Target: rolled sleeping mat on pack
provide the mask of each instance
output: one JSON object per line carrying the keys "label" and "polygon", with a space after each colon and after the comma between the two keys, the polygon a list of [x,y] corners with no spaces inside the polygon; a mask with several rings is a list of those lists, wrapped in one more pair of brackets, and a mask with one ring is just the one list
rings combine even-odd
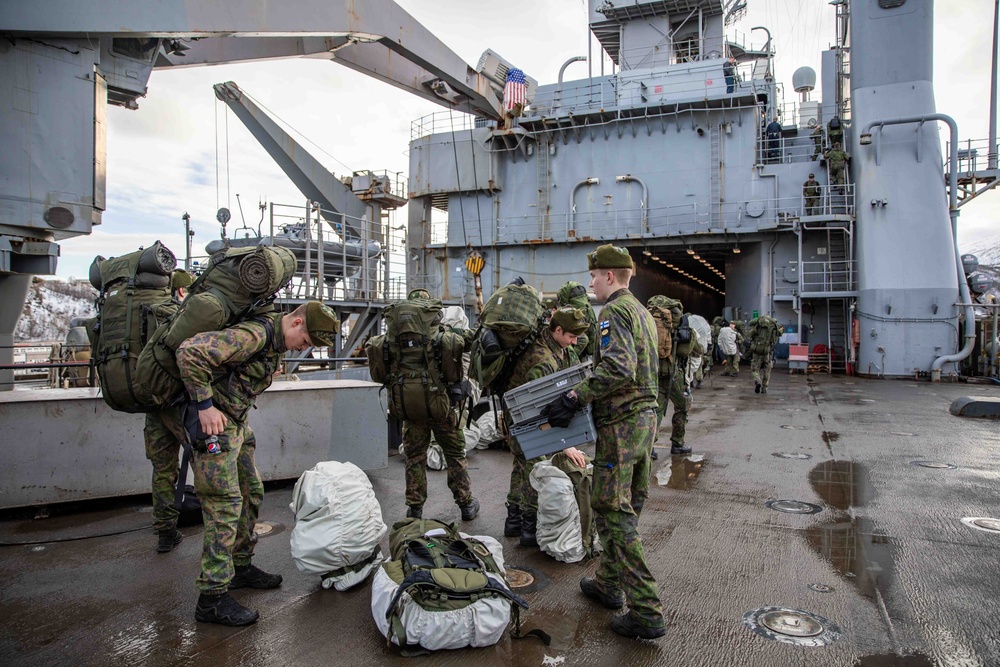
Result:
{"label": "rolled sleeping mat on pack", "polygon": [[[287,279],[287,276],[294,272],[295,264],[294,258],[291,253],[267,252],[263,246],[258,246],[258,250],[242,259],[239,264],[239,279],[247,290],[254,294],[272,293],[278,290]],[[289,261],[291,266],[285,266]]]}
{"label": "rolled sleeping mat on pack", "polygon": [[105,261],[105,257],[101,255],[97,255],[90,266],[89,271],[89,280],[93,287],[98,290],[102,290],[102,280],[100,268],[101,263]]}
{"label": "rolled sleeping mat on pack", "polygon": [[157,241],[154,245],[144,250],[139,258],[138,267],[138,273],[149,273],[169,277],[176,268],[177,262],[175,255],[168,248]]}

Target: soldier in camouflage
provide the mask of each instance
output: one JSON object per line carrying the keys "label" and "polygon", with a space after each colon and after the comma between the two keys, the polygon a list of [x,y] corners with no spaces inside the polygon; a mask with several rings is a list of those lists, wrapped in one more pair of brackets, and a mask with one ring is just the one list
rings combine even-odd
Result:
{"label": "soldier in camouflage", "polygon": [[780,330],[775,320],[768,315],[762,315],[750,322],[749,328],[750,334],[750,346],[752,355],[751,364],[751,370],[755,385],[755,394],[766,394],[772,365],[773,348],[780,337]]}
{"label": "soldier in camouflage", "polygon": [[584,312],[588,323],[588,328],[586,332],[580,335],[574,348],[581,362],[593,358],[596,351],[598,334],[597,319],[584,286],[574,281],[570,281],[561,287],[558,293],[559,306],[567,306],[579,309]]}
{"label": "soldier in camouflage", "polygon": [[[179,510],[175,505],[175,495],[179,472],[178,459],[182,443],[171,426],[179,432],[182,419],[179,408],[173,407],[165,410],[147,413],[145,417],[144,434],[145,453],[153,468],[152,481],[152,498],[154,525],[158,538],[156,552],[169,553],[182,541],[183,536],[177,528]],[[186,296],[186,291],[193,281],[191,274],[181,268],[171,274],[172,297],[180,304]]]}
{"label": "soldier in camouflage", "polygon": [[[580,335],[588,330],[588,322],[583,311],[570,307],[561,307],[554,312],[547,327],[543,330],[533,345],[520,356],[514,366],[508,385],[508,391],[527,383],[576,365],[579,361],[574,347]],[[541,459],[527,460],[515,438],[511,437],[509,445],[514,456],[507,501],[508,516],[505,522],[504,535],[508,537],[520,536],[520,545],[528,547],[537,546],[536,534],[538,501],[537,492],[531,485],[529,479],[535,463]],[[563,451],[575,463],[581,467],[587,466],[583,454],[573,447]]]}
{"label": "soldier in camouflage", "polygon": [[264,572],[251,563],[255,541],[253,533],[264,489],[254,461],[255,439],[245,420],[256,399],[270,385],[285,351],[333,344],[340,325],[333,310],[318,302],[309,302],[289,314],[271,313],[242,322],[224,330],[197,334],[180,345],[176,353],[180,374],[191,401],[184,424],[192,442],[195,485],[206,523],[198,587],[201,593],[195,612],[196,621],[235,626],[252,625],[258,618],[257,612],[243,606],[229,595],[227,590],[247,587],[267,589],[281,585],[281,576]]}
{"label": "soldier in camouflage", "polygon": [[624,636],[651,639],[665,635],[663,611],[654,579],[646,563],[642,541],[638,532],[638,518],[648,493],[652,443],[655,436],[658,354],[654,319],[628,289],[634,265],[627,250],[607,244],[588,254],[591,284],[597,298],[606,303],[599,318],[599,341],[593,374],[572,391],[549,404],[550,424],[565,427],[581,404],[592,404],[597,430],[592,503],[596,516],[598,531],[604,550],[595,577],[581,580],[583,594],[614,610],[628,601],[629,613],[612,617],[611,629]]}

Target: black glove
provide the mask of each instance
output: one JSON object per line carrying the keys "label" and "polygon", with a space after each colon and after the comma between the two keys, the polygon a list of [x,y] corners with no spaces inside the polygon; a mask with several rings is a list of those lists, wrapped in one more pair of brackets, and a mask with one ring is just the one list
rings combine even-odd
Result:
{"label": "black glove", "polygon": [[580,406],[579,401],[568,394],[565,394],[552,401],[545,409],[542,414],[548,414],[548,423],[554,427],[567,428]]}

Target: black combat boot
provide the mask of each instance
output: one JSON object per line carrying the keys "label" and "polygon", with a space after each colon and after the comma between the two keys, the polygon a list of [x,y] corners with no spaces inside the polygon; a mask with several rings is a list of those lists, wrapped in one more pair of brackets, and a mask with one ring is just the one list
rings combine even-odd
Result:
{"label": "black combat boot", "polygon": [[406,517],[409,518],[422,519],[422,506],[408,506]]}
{"label": "black combat boot", "polygon": [[630,613],[622,615],[614,616],[610,624],[613,631],[620,635],[633,638],[650,639],[655,639],[664,636],[666,629],[662,626],[649,626],[643,625]]}
{"label": "black combat boot", "polygon": [[171,551],[183,540],[183,535],[175,528],[158,531],[158,543],[156,549],[157,553],[166,553]]}
{"label": "black combat boot", "polygon": [[234,599],[227,593],[213,595],[202,593],[199,598],[196,608],[195,615],[196,622],[211,623],[235,627],[251,625],[257,621],[260,616],[257,612],[242,605]]}
{"label": "black combat boot", "polygon": [[767,393],[767,389],[766,385],[761,385],[761,394],[765,394]]}
{"label": "black combat boot", "polygon": [[761,392],[762,386],[760,382],[755,382],[755,394],[760,394]]}
{"label": "black combat boot", "polygon": [[504,526],[504,537],[516,537],[521,535],[522,519],[521,509],[517,504],[507,503],[507,517]]}
{"label": "black combat boot", "polygon": [[686,455],[691,453],[691,447],[680,444],[672,444],[671,451],[671,455],[677,456],[680,455]]}
{"label": "black combat boot", "polygon": [[461,511],[461,517],[463,521],[469,521],[473,520],[477,517],[480,510],[480,504],[478,500],[472,497],[466,504],[459,506]]}
{"label": "black combat boot", "polygon": [[229,590],[245,588],[266,589],[271,589],[279,587],[283,580],[281,574],[270,574],[251,564],[244,566],[235,565],[235,573],[229,585]]}
{"label": "black combat boot", "polygon": [[651,451],[650,456],[651,460],[658,460],[658,454],[655,448],[651,448]]}
{"label": "black combat boot", "polygon": [[534,513],[525,513],[522,515],[520,536],[520,545],[526,547],[538,547],[536,536],[537,522],[537,515]]}
{"label": "black combat boot", "polygon": [[614,594],[607,593],[602,590],[594,578],[583,578],[580,582],[580,587],[582,591],[586,596],[599,602],[605,607],[609,609],[620,609],[625,603],[624,591],[619,590]]}

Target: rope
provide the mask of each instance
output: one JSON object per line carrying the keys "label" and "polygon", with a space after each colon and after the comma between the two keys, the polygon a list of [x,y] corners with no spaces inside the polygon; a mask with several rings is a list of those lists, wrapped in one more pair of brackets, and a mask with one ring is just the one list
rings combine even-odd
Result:
{"label": "rope", "polygon": [[466,225],[464,210],[464,205],[461,182],[460,170],[457,152],[457,138],[455,133],[453,111],[449,110],[449,116],[451,127],[453,149],[456,171],[456,177],[457,181],[460,210],[460,214],[462,219],[463,237],[464,244],[468,247],[470,246]]}

